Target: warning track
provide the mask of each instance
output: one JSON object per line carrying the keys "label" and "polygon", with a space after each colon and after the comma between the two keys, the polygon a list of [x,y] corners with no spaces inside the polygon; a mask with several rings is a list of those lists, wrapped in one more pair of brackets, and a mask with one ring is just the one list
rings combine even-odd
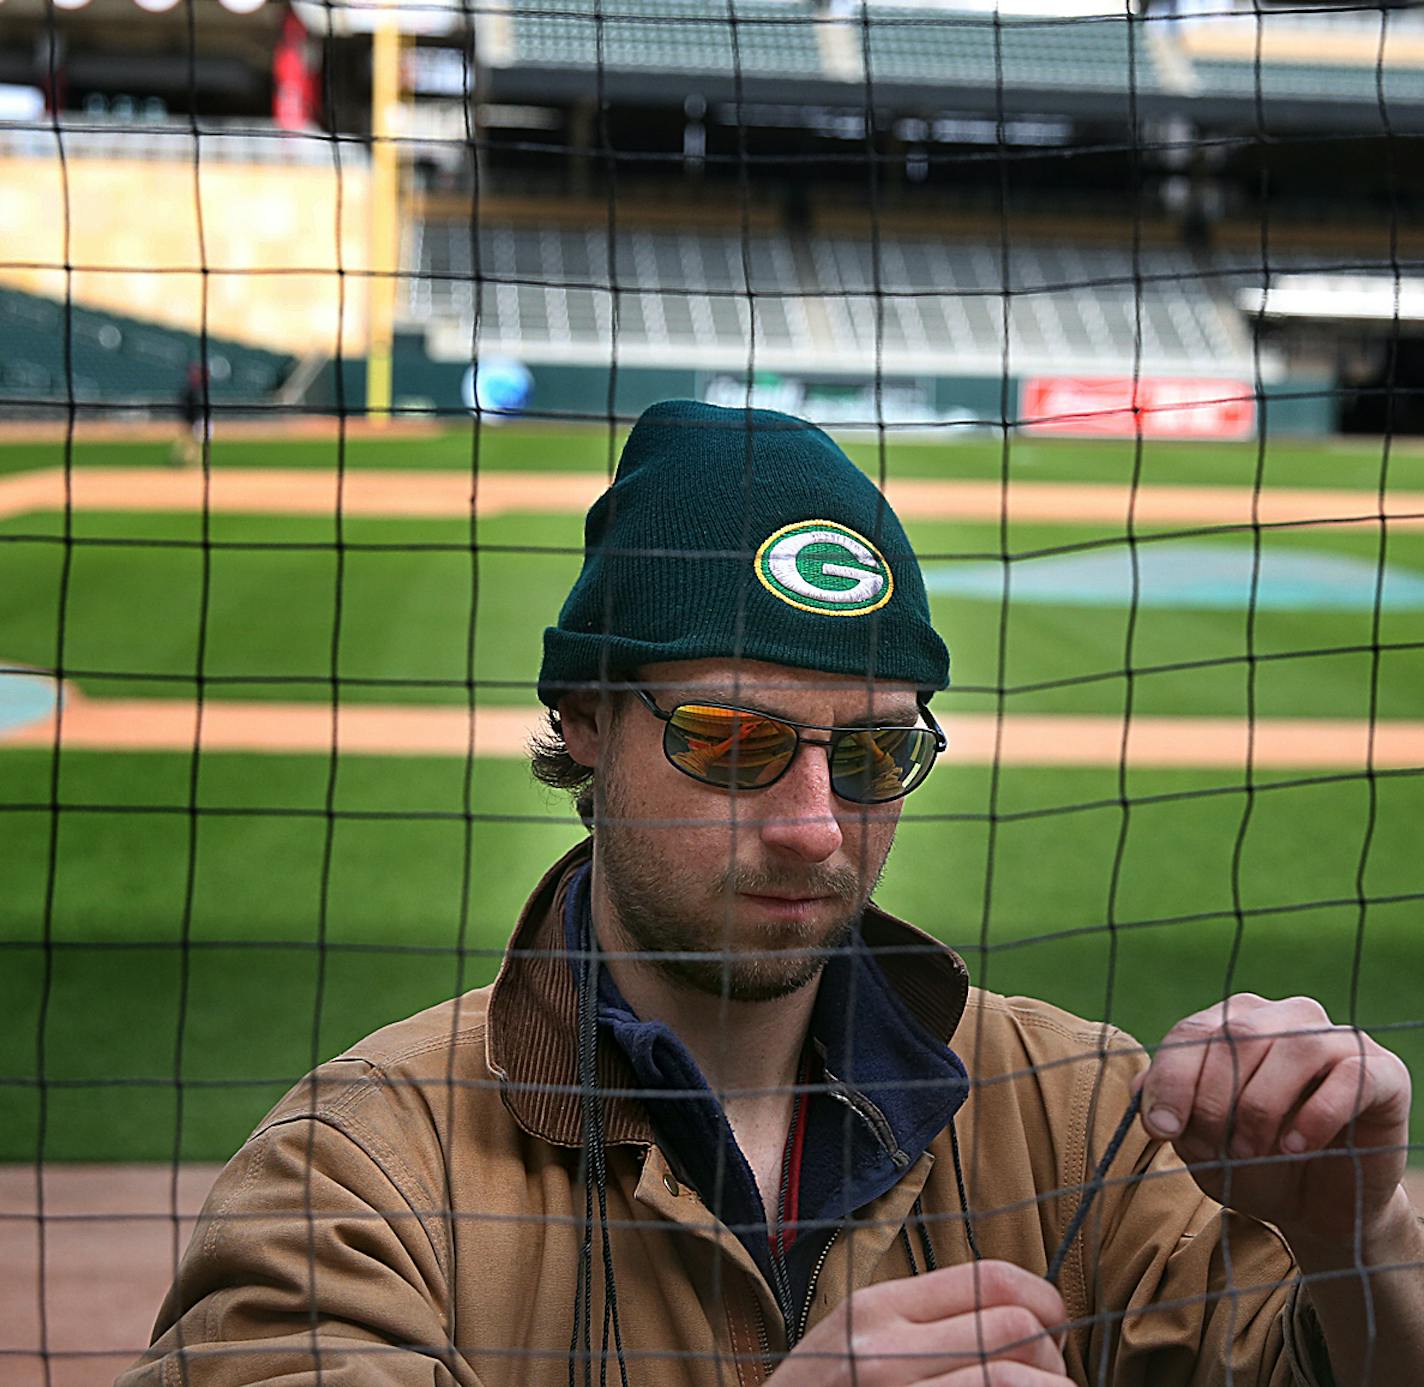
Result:
{"label": "warning track", "polygon": [[[160,468],[83,467],[41,469],[0,478],[0,520],[35,511],[78,510],[217,513],[447,519],[474,515],[583,513],[607,486],[598,472],[481,472],[476,479],[463,472],[352,468],[341,474],[326,469],[216,468],[208,474]],[[1369,491],[1158,485],[1134,488],[1124,484],[1030,481],[1009,482],[907,478],[890,481],[885,494],[901,517],[913,519],[1061,523],[1102,523],[1125,532],[1128,525],[1159,527],[1354,524],[1424,527],[1424,492],[1390,491],[1383,500]]]}
{"label": "warning track", "polygon": [[[338,707],[320,703],[209,701],[201,708],[189,700],[88,699],[70,690],[61,717],[51,714],[0,735],[0,746],[51,748],[58,737],[65,749],[221,753],[381,755],[451,757],[522,757],[541,713],[528,707],[467,707],[357,704]],[[950,714],[941,719],[950,741],[948,756],[956,764],[1070,766],[1126,764],[1135,768],[1245,767],[1248,756],[1256,768],[1381,769],[1424,765],[1424,722],[1376,722],[1320,719],[1257,719],[1252,727],[1236,718],[1136,716],[1125,724],[1121,716],[1065,716]]]}

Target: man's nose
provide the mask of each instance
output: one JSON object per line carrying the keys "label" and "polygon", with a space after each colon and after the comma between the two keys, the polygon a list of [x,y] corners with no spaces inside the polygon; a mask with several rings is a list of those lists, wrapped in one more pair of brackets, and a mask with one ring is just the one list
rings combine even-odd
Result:
{"label": "man's nose", "polygon": [[765,844],[809,862],[819,863],[831,857],[842,845],[843,836],[836,812],[836,799],[831,788],[828,755],[825,747],[813,743],[802,745],[791,766],[778,782],[748,802],[746,807],[760,816],[760,837]]}

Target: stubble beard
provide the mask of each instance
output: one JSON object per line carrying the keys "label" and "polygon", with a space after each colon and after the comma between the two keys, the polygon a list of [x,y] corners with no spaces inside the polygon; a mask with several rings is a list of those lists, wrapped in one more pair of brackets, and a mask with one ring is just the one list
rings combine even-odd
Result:
{"label": "stubble beard", "polygon": [[[884,868],[877,862],[869,884],[850,866],[828,867],[817,864],[783,870],[747,868],[732,862],[709,887],[660,857],[644,833],[621,822],[628,817],[615,786],[604,786],[596,840],[603,884],[626,944],[674,985],[732,1001],[761,1003],[793,994],[815,979],[829,958],[849,944],[863,910]],[[834,898],[839,905],[829,923],[781,921],[758,926],[753,941],[733,919],[737,893],[769,895],[796,893]]]}

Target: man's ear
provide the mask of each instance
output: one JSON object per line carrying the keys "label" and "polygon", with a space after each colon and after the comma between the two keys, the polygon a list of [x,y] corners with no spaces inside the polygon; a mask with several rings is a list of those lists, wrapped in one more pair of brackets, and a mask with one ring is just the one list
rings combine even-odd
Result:
{"label": "man's ear", "polygon": [[597,766],[600,752],[607,735],[610,713],[608,701],[592,693],[579,693],[565,696],[559,700],[558,711],[563,738],[567,751],[574,761],[591,769]]}

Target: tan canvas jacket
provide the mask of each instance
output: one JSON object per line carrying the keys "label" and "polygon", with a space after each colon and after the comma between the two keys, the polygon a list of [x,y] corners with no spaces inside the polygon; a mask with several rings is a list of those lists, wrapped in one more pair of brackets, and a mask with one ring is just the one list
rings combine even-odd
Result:
{"label": "tan canvas jacket", "polygon": [[[382,1030],[316,1071],[281,1100],[219,1177],[157,1321],[153,1347],[118,1387],[229,1387],[259,1383],[336,1387],[565,1387],[585,1196],[578,1174],[581,1121],[575,1058],[575,996],[559,915],[563,883],[588,852],[587,843],[554,866],[529,900],[496,983]],[[1074,1325],[1065,1352],[1074,1381],[1118,1387],[1329,1387],[1319,1332],[1285,1246],[1272,1228],[1223,1209],[1201,1194],[1173,1155],[1134,1124],[1067,1262],[1060,1284]],[[1040,1002],[972,990],[960,958],[911,927],[871,908],[862,925],[870,947],[901,946],[881,963],[911,1014],[963,1057],[975,1086],[957,1121],[973,1226],[983,1254],[1043,1273],[1146,1060],[1130,1041]],[[786,1341],[773,1293],[746,1250],[673,1174],[634,1095],[632,1073],[615,1045],[599,1046],[599,1086],[626,1093],[606,1099],[608,1216],[622,1334],[632,1387],[732,1387],[764,1381]],[[901,1229],[919,1195],[941,1266],[969,1259],[947,1131],[832,1242],[811,1288],[811,1326],[853,1289],[911,1273]],[[603,1322],[601,1254],[595,1237],[594,1346]]]}

